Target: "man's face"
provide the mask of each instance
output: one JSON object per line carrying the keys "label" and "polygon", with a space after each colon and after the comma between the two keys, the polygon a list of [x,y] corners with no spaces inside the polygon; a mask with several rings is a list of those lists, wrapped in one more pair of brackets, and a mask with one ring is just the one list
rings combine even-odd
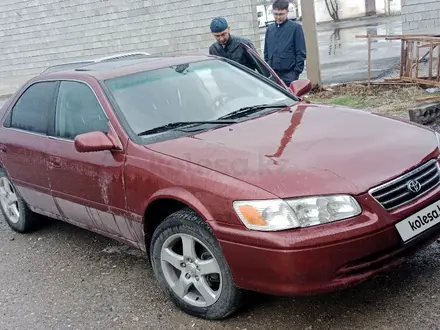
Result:
{"label": "man's face", "polygon": [[276,23],[279,24],[283,23],[287,18],[288,16],[288,10],[284,9],[285,10],[278,9],[274,9],[273,11],[273,15]]}
{"label": "man's face", "polygon": [[227,29],[221,32],[215,33],[213,33],[214,36],[217,41],[222,45],[226,45],[227,42],[229,38],[230,34],[230,28],[228,27]]}

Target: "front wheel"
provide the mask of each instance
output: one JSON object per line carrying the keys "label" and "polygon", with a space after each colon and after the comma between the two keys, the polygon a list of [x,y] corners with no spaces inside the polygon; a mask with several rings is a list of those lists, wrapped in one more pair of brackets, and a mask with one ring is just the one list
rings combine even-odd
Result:
{"label": "front wheel", "polygon": [[152,264],[155,275],[161,287],[178,307],[188,314],[206,319],[223,319],[238,309],[241,303],[242,292],[235,286],[231,274],[217,241],[205,223],[191,210],[186,209],[172,214],[160,224],[154,233],[152,238],[150,251]]}

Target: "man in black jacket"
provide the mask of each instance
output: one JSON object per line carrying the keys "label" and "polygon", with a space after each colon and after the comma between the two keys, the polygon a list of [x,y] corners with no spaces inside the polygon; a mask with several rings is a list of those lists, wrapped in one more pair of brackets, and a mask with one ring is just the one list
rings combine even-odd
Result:
{"label": "man in black jacket", "polygon": [[209,47],[209,54],[227,58],[239,63],[253,70],[257,67],[245,49],[240,43],[243,43],[250,47],[256,51],[255,47],[252,42],[248,39],[236,36],[230,35],[230,28],[226,20],[226,19],[219,17],[213,19],[210,26],[211,32],[217,41]]}
{"label": "man in black jacket", "polygon": [[272,24],[266,30],[264,50],[264,59],[284,82],[289,87],[292,81],[298,80],[299,76],[304,71],[304,63],[306,59],[306,48],[303,30],[301,25],[288,19],[289,4],[288,0],[275,0],[272,6],[273,14],[276,22]]}

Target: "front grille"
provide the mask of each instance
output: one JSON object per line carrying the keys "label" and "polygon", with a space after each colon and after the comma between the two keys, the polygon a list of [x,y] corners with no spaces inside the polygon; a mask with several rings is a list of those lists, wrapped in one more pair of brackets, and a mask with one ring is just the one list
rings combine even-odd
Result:
{"label": "front grille", "polygon": [[440,181],[440,168],[436,159],[434,159],[429,161],[417,168],[393,180],[378,187],[374,188],[370,191],[371,196],[387,210],[391,210],[410,202],[426,193],[438,185]]}

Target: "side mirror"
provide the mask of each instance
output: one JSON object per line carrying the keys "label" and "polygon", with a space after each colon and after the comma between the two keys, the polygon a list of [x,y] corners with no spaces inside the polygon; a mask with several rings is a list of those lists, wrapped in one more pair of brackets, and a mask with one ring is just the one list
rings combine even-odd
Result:
{"label": "side mirror", "polygon": [[100,131],[91,132],[78,135],[75,137],[74,142],[75,149],[79,152],[83,153],[88,152],[95,152],[115,149],[116,147],[114,144],[106,134]]}
{"label": "side mirror", "polygon": [[290,88],[293,93],[297,96],[299,97],[304,95],[311,91],[312,89],[312,85],[310,80],[306,79],[301,79],[299,80],[294,81],[290,84]]}

